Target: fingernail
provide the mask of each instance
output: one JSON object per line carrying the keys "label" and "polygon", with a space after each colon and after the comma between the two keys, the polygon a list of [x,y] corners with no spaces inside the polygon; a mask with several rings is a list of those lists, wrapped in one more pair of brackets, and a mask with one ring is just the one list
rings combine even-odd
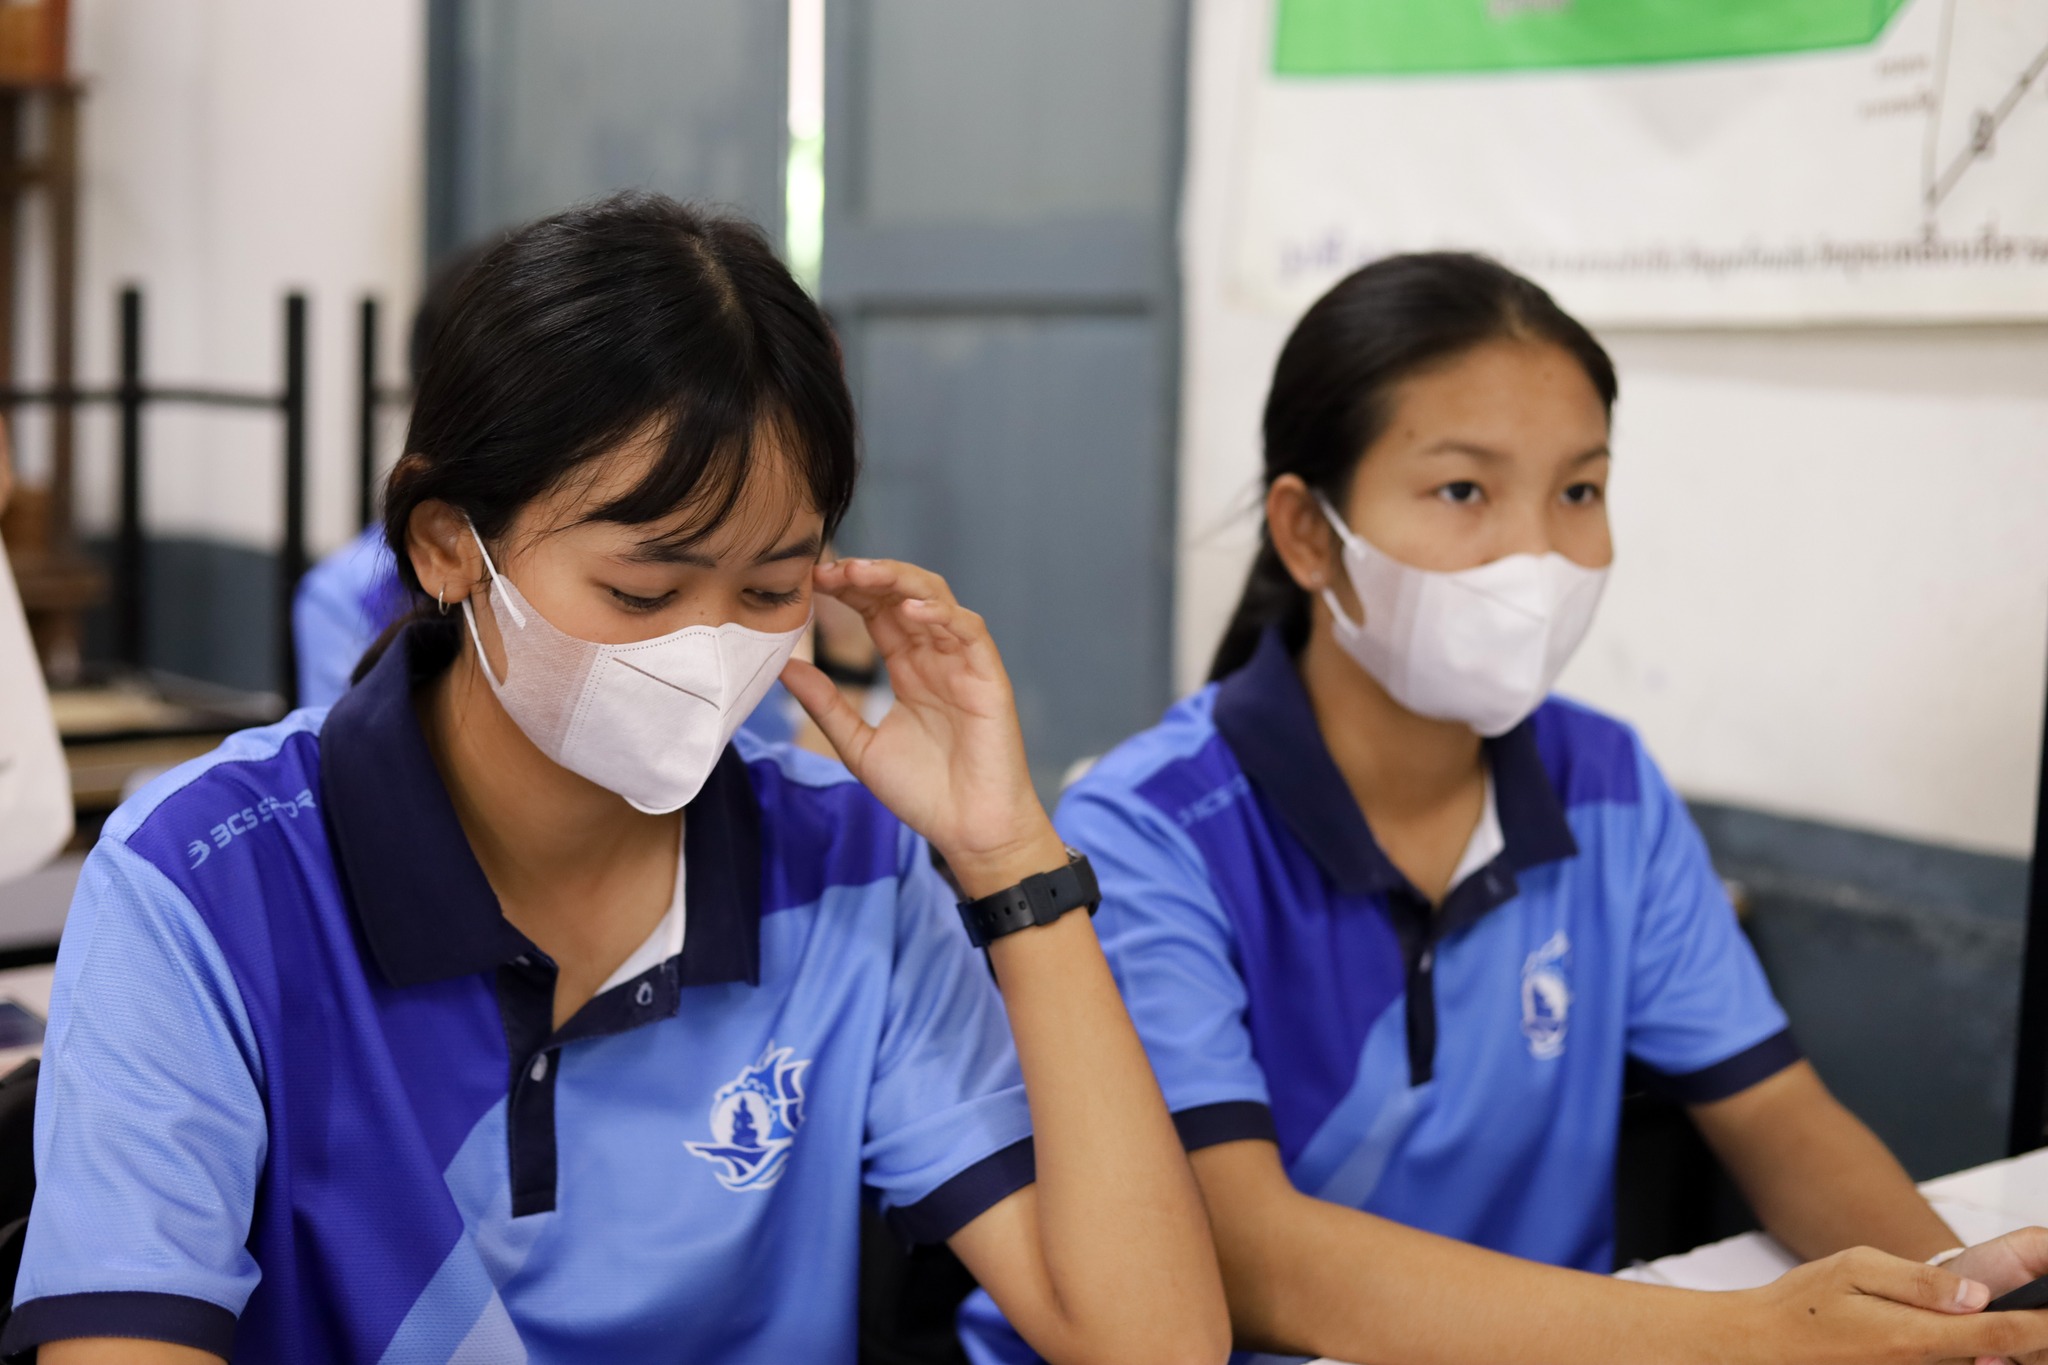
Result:
{"label": "fingernail", "polygon": [[1957,1308],[1967,1311],[1975,1311],[1983,1308],[1990,1298],[1990,1293],[1987,1286],[1974,1280],[1964,1279],[1959,1281],[1954,1300]]}

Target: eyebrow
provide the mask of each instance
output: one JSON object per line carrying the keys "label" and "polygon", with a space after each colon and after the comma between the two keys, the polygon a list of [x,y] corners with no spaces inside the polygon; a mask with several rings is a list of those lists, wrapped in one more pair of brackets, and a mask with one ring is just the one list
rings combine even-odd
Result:
{"label": "eyebrow", "polygon": [[[703,568],[717,568],[718,558],[692,550],[687,542],[656,540],[641,543],[622,557],[637,562],[679,564]],[[818,535],[812,534],[759,554],[752,562],[755,566],[800,559],[816,559],[822,551],[822,542]]]}
{"label": "eyebrow", "polygon": [[[1463,455],[1493,464],[1505,462],[1511,458],[1508,454],[1492,447],[1453,438],[1441,441],[1425,449],[1420,453],[1426,456],[1453,454]],[[1569,462],[1576,467],[1604,457],[1611,457],[1611,449],[1603,444],[1584,451]]]}

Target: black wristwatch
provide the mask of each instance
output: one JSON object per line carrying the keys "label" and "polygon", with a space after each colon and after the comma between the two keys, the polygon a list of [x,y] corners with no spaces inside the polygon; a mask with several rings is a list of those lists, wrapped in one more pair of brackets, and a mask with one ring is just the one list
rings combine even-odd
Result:
{"label": "black wristwatch", "polygon": [[1030,876],[1010,887],[979,899],[959,902],[959,910],[970,941],[978,948],[985,948],[991,941],[1023,929],[1051,923],[1071,910],[1084,906],[1092,916],[1100,901],[1098,883],[1086,856],[1069,847],[1067,864],[1055,870]]}

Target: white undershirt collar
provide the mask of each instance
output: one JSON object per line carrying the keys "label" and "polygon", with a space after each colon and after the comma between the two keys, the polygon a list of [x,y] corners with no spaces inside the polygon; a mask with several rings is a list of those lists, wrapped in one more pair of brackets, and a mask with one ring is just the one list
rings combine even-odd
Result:
{"label": "white undershirt collar", "polygon": [[1485,792],[1482,813],[1450,882],[1450,890],[1455,890],[1460,884],[1492,862],[1504,851],[1505,842],[1498,812],[1493,774],[1489,765],[1485,774]]}
{"label": "white undershirt collar", "polygon": [[681,852],[684,843],[679,830],[677,867],[673,895],[668,909],[648,937],[611,975],[598,990],[600,994],[633,979],[682,953],[685,938],[686,922],[685,899],[685,863]]}

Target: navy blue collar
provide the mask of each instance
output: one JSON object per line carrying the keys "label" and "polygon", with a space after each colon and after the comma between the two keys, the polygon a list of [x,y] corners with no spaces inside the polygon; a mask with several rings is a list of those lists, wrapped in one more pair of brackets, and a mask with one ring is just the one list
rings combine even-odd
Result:
{"label": "navy blue collar", "polygon": [[[391,985],[402,987],[486,971],[536,950],[505,918],[460,825],[413,708],[414,691],[450,665],[460,637],[436,620],[406,627],[369,672],[332,707],[320,733],[322,804],[343,890],[378,969]],[[688,806],[684,848],[687,933],[680,967],[683,986],[759,979],[760,811],[745,764],[729,745],[697,798]]]}
{"label": "navy blue collar", "polygon": [[[1420,898],[1378,845],[1324,741],[1294,661],[1277,631],[1268,629],[1250,661],[1220,682],[1213,708],[1214,723],[1244,772],[1340,891],[1356,895],[1381,895],[1397,891]],[[1527,720],[1505,735],[1486,742],[1505,848],[1491,869],[1500,894],[1487,896],[1484,910],[1513,894],[1513,872],[1573,856],[1579,851],[1537,747],[1532,722]]]}

